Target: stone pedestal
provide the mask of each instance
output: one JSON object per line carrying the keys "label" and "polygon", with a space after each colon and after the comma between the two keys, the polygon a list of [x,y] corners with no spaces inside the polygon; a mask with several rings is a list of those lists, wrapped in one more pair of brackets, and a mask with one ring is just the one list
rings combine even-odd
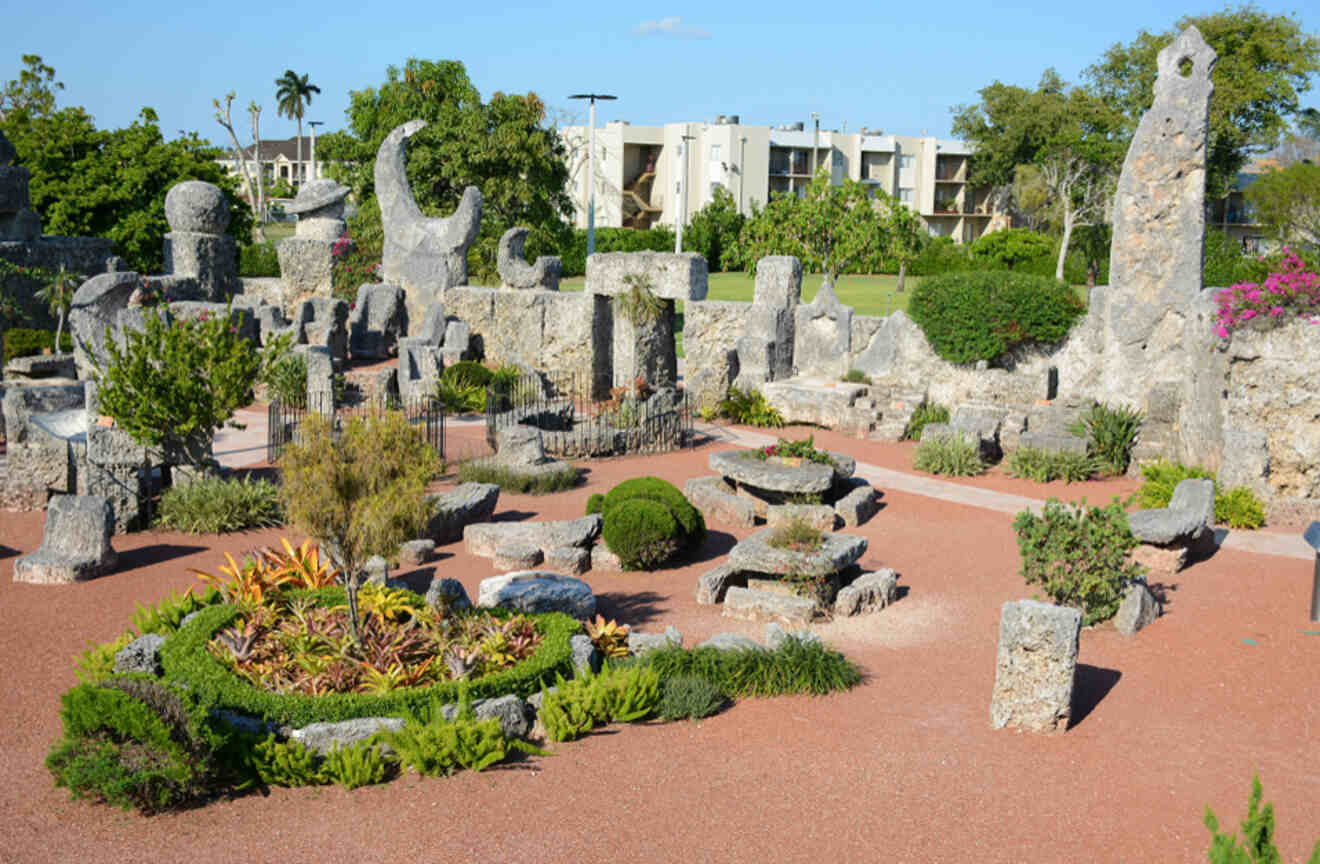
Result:
{"label": "stone pedestal", "polygon": [[313,298],[329,298],[333,288],[333,257],[331,251],[331,244],[323,240],[295,236],[281,241],[277,247],[281,276],[285,284],[284,313],[292,318],[301,301]]}
{"label": "stone pedestal", "polygon": [[654,387],[673,386],[677,381],[677,361],[674,342],[674,303],[670,300],[661,300],[662,310],[654,321],[633,321],[621,315],[616,302],[613,338],[613,383],[615,387],[631,385],[638,377]]}
{"label": "stone pedestal", "polygon": [[227,235],[213,235],[187,231],[173,231],[165,235],[163,248],[165,271],[175,276],[195,280],[197,296],[193,299],[222,302],[239,291],[235,240]]}
{"label": "stone pedestal", "polygon": [[1002,608],[995,680],[990,711],[992,728],[1011,726],[1036,732],[1061,733],[1066,730],[1070,717],[1082,617],[1080,610],[1029,600],[1006,602]]}

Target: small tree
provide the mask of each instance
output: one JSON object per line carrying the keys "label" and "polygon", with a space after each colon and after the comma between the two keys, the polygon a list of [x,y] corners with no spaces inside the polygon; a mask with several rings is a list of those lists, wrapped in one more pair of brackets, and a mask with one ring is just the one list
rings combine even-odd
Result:
{"label": "small tree", "polygon": [[[1204,817],[1204,825],[1212,832],[1212,844],[1208,852],[1210,864],[1278,864],[1282,860],[1278,849],[1274,842],[1275,818],[1273,804],[1267,802],[1261,809],[1262,789],[1258,773],[1253,779],[1247,816],[1241,823],[1243,838],[1240,846],[1236,835],[1220,833],[1218,818],[1207,805]],[[1317,840],[1307,864],[1320,864],[1320,841]]]}
{"label": "small tree", "polygon": [[730,193],[721,186],[717,186],[710,201],[693,215],[684,234],[684,246],[687,251],[699,252],[706,258],[711,271],[736,269],[737,265],[736,245],[747,217],[738,212],[737,205]]}
{"label": "small tree", "polygon": [[382,416],[353,419],[337,437],[329,419],[310,413],[302,423],[301,443],[289,446],[281,460],[283,505],[290,521],[311,536],[324,540],[347,589],[352,637],[359,642],[357,596],[365,563],[372,555],[393,556],[402,542],[420,535],[431,512],[424,495],[426,484],[438,473],[440,462],[435,452],[399,412],[387,412]]}
{"label": "small tree", "polygon": [[149,307],[143,330],[129,330],[123,347],[114,338],[106,338],[107,365],[95,373],[101,412],[113,418],[133,439],[144,446],[161,450],[167,464],[200,465],[216,431],[230,421],[236,409],[249,403],[253,385],[267,362],[285,347],[282,341],[260,352],[251,341],[239,335],[230,315],[202,316],[195,320],[171,319],[170,315]]}
{"label": "small tree", "polygon": [[66,270],[65,265],[60,265],[59,270],[53,274],[49,274],[49,278],[36,294],[37,298],[47,304],[50,313],[57,321],[54,350],[57,355],[62,353],[60,345],[65,321],[71,306],[73,295],[84,279],[83,275]]}
{"label": "small tree", "polygon": [[918,214],[880,189],[876,193],[881,218],[884,222],[886,246],[883,255],[898,261],[898,279],[896,289],[901,294],[905,289],[905,280],[908,263],[920,253],[926,242],[927,237]]}

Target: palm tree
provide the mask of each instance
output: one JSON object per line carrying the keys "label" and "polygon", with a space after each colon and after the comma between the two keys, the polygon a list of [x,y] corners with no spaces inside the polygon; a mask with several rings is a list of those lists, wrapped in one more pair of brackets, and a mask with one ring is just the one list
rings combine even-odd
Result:
{"label": "palm tree", "polygon": [[73,295],[85,278],[82,274],[72,272],[66,269],[65,265],[61,264],[57,272],[46,274],[47,280],[36,294],[36,298],[47,304],[50,314],[58,319],[54,347],[54,354],[63,354],[60,345],[65,321],[71,306]]}
{"label": "palm tree", "polygon": [[297,120],[298,128],[297,151],[297,181],[302,182],[304,170],[302,156],[302,122],[305,112],[305,107],[312,102],[312,95],[321,93],[320,88],[310,83],[306,74],[299,76],[290,68],[280,78],[276,79],[278,107],[276,114]]}

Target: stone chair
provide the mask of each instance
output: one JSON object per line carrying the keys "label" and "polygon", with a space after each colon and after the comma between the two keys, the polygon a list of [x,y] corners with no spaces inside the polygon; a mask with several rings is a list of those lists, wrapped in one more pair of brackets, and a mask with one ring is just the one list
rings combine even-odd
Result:
{"label": "stone chair", "polygon": [[63,584],[89,580],[113,571],[117,563],[117,554],[110,544],[114,528],[114,516],[111,504],[106,498],[96,496],[56,495],[49,502],[41,546],[34,552],[15,561],[13,581],[39,584]]}

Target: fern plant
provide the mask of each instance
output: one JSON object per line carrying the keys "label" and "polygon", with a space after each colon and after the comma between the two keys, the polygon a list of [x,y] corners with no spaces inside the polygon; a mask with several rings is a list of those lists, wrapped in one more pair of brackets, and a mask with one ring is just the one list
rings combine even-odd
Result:
{"label": "fern plant", "polygon": [[[1282,861],[1278,848],[1274,843],[1275,819],[1273,804],[1267,802],[1261,809],[1262,788],[1258,773],[1253,779],[1247,815],[1241,824],[1243,835],[1241,846],[1236,835],[1220,833],[1217,817],[1207,805],[1203,821],[1212,834],[1212,843],[1207,855],[1211,864],[1278,864]],[[1320,840],[1317,840],[1307,864],[1320,864]]]}
{"label": "fern plant", "polygon": [[480,771],[507,758],[514,750],[531,755],[547,755],[544,751],[527,742],[505,736],[498,719],[478,720],[473,713],[470,695],[465,687],[460,693],[458,712],[452,721],[446,720],[439,700],[433,696],[425,710],[409,712],[403,729],[381,731],[377,737],[394,750],[401,767],[429,776],[449,776],[461,770]]}
{"label": "fern plant", "polygon": [[1125,406],[1111,407],[1102,403],[1095,403],[1088,412],[1079,418],[1069,430],[1072,434],[1088,439],[1088,453],[1102,462],[1108,472],[1114,475],[1123,475],[1129,467],[1131,451],[1136,442],[1144,417],[1139,410]]}
{"label": "fern plant", "polygon": [[645,718],[656,712],[661,700],[661,676],[647,664],[615,667],[607,666],[598,674],[588,673],[568,681],[558,677],[555,692],[545,692],[540,715],[551,741],[574,740],[594,728],[612,722],[634,722]]}
{"label": "fern plant", "polygon": [[330,752],[325,756],[321,768],[322,775],[327,781],[336,783],[350,790],[363,786],[384,782],[392,772],[393,762],[383,754],[383,748],[377,743],[367,740],[342,749],[337,741]]}

